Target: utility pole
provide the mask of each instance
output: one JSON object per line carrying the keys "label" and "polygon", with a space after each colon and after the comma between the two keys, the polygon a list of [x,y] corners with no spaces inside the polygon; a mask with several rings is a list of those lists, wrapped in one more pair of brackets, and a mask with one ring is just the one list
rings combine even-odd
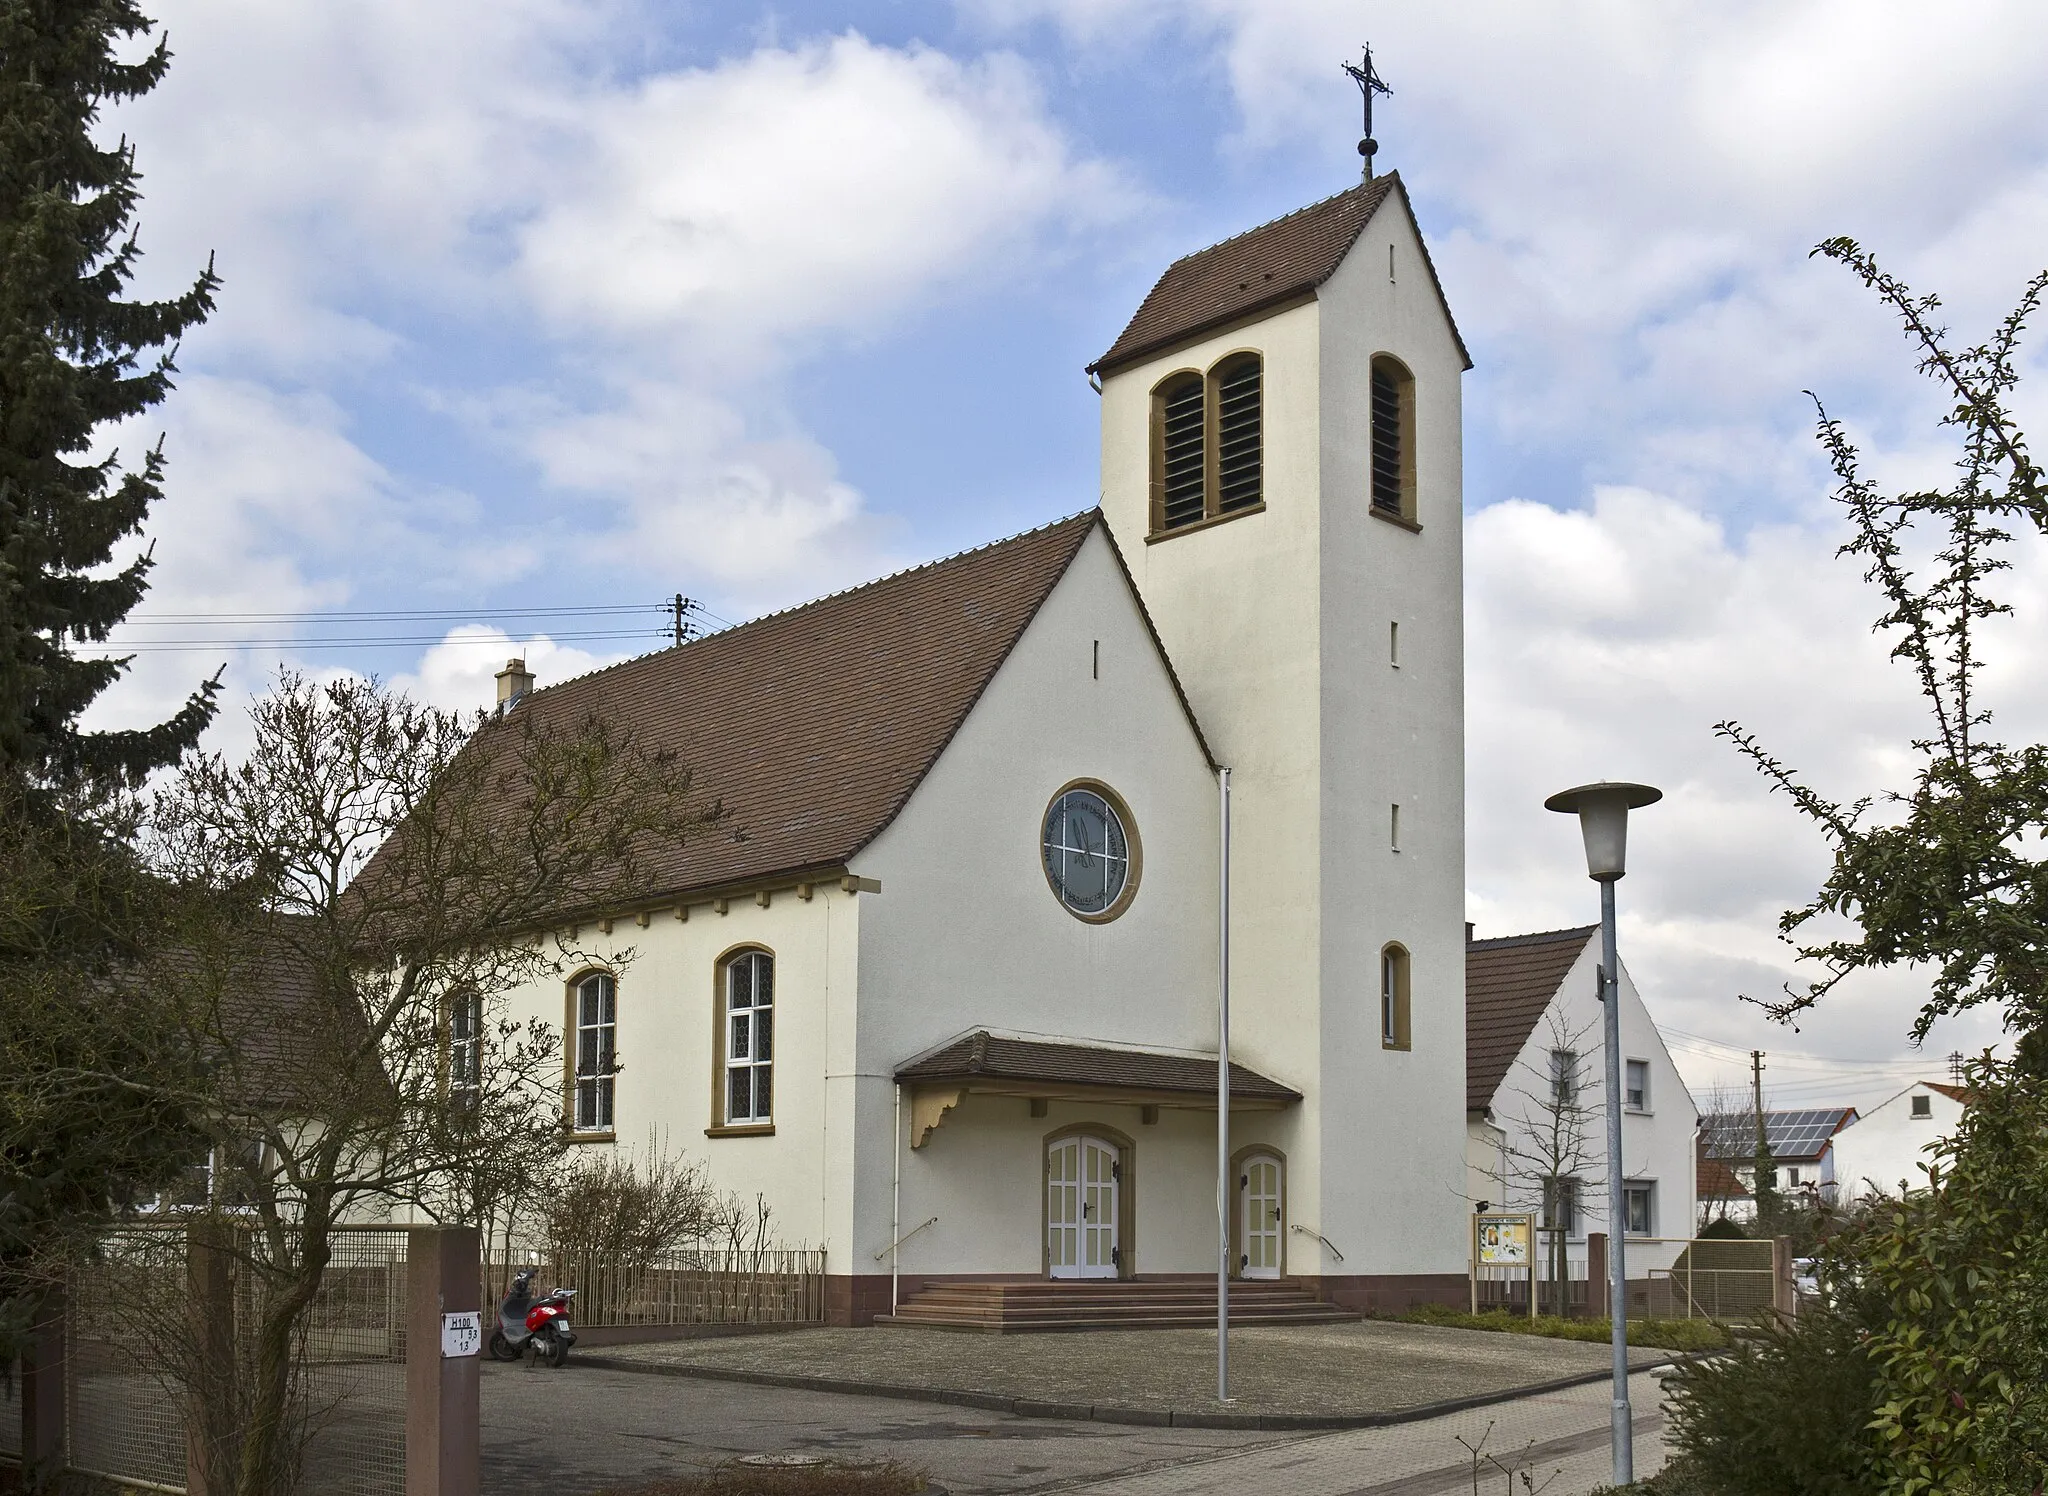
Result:
{"label": "utility pole", "polygon": [[673,645],[680,646],[686,641],[686,630],[685,615],[690,605],[690,600],[678,592],[673,598],[671,605],[673,617]]}
{"label": "utility pole", "polygon": [[1755,1124],[1755,1154],[1753,1195],[1757,1209],[1757,1219],[1761,1224],[1767,1215],[1774,1213],[1766,1205],[1775,1206],[1776,1198],[1775,1171],[1768,1139],[1767,1120],[1764,1109],[1761,1079],[1764,1068],[1765,1051],[1753,1050],[1751,1054],[1752,1070],[1753,1112]]}

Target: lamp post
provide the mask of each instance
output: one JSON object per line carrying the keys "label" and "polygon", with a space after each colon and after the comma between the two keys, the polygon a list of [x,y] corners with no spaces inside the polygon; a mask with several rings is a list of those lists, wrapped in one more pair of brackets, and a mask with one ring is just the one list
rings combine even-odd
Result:
{"label": "lamp post", "polygon": [[1622,1084],[1616,940],[1615,883],[1624,875],[1628,811],[1658,802],[1663,792],[1647,785],[1604,781],[1560,792],[1545,800],[1546,810],[1579,815],[1589,876],[1600,883],[1602,947],[1600,978],[1605,1062],[1611,1338],[1613,1362],[1612,1429],[1612,1482],[1619,1487],[1633,1482],[1632,1429],[1628,1385],[1625,1243],[1626,1229],[1622,1139]]}

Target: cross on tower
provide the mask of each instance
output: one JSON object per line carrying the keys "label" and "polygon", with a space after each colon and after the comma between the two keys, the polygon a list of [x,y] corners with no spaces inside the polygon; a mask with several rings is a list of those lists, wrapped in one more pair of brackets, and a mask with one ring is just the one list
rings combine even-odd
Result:
{"label": "cross on tower", "polygon": [[1369,43],[1363,47],[1363,65],[1342,63],[1343,70],[1358,86],[1362,95],[1363,117],[1363,135],[1357,148],[1362,160],[1363,177],[1369,181],[1373,175],[1373,159],[1379,145],[1372,135],[1373,100],[1375,96],[1391,96],[1391,89],[1376,72]]}

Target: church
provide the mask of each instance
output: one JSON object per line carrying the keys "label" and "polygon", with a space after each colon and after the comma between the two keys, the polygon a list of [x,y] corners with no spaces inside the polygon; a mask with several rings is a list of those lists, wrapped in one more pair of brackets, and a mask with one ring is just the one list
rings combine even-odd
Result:
{"label": "church", "polygon": [[830,1319],[864,1325],[952,1287],[1092,1280],[1194,1285],[1217,1271],[1218,1021],[1226,922],[1231,1019],[1229,1259],[1253,1302],[1264,1279],[1324,1305],[1390,1309],[1465,1298],[1468,1242],[1460,378],[1470,365],[1398,175],[1385,175],[1174,262],[1088,373],[1101,392],[1100,505],[1032,531],[539,691],[517,660],[499,675],[501,710],[620,714],[652,745],[673,748],[731,815],[725,831],[667,852],[642,899],[596,918],[598,949],[632,954],[511,995],[513,1013],[565,1025],[564,1118],[578,1149],[663,1147],[705,1158],[719,1187],[766,1197],[781,1237],[825,1248]]}

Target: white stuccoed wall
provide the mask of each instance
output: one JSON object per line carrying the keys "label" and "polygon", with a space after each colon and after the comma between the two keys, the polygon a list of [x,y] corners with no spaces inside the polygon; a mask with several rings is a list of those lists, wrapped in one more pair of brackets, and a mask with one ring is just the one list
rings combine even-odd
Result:
{"label": "white stuccoed wall", "polygon": [[[1462,1274],[1465,1268],[1461,355],[1424,266],[1413,223],[1397,196],[1384,205],[1316,300],[1109,376],[1102,397],[1103,504],[1217,757],[1235,769],[1234,982],[1237,1045],[1245,1061],[1301,1085],[1309,1097],[1278,1129],[1289,1160],[1293,1220],[1319,1228],[1345,1255],[1319,1269],[1334,1276]],[[1264,355],[1265,512],[1149,544],[1150,391],[1168,374],[1250,347]],[[1369,515],[1369,359],[1383,350],[1403,360],[1416,375],[1419,534]],[[1378,951],[1397,939],[1413,956],[1413,1051],[1383,1051],[1378,1040]],[[1387,624],[1402,622],[1401,668],[1388,664]],[[1389,805],[1402,804],[1402,851],[1389,850]],[[1314,1275],[1317,1262],[1296,1251],[1290,1271]]]}
{"label": "white stuccoed wall", "polygon": [[[1103,530],[1091,536],[904,811],[853,864],[883,887],[861,905],[858,1078],[833,1087],[835,1117],[850,1104],[861,1143],[856,1157],[833,1163],[834,1239],[854,1242],[856,1255],[830,1271],[887,1272],[872,1254],[889,1241],[892,1079],[895,1066],[973,1027],[1213,1053],[1216,1016],[1217,818],[1214,778]],[[940,1216],[904,1253],[905,1272],[1040,1273],[1044,1134],[1071,1121],[1102,1119],[1135,1142],[1137,1271],[1198,1271],[1213,1264],[1213,1115],[1163,1110],[1159,1124],[1141,1126],[1137,1107],[1052,1105],[1048,1118],[1030,1118],[1024,1099],[969,1097],[918,1150],[903,1148],[903,1227]],[[1110,784],[1130,806],[1144,855],[1139,891],[1120,919],[1095,925],[1072,918],[1049,889],[1041,864],[1041,820],[1055,791],[1084,776]],[[1100,641],[1101,678],[1091,675],[1094,641]],[[1268,1072],[1299,1087],[1285,1068]]]}
{"label": "white stuccoed wall", "polygon": [[[1622,966],[1621,1046],[1624,1059],[1646,1060],[1650,1065],[1649,1106],[1644,1110],[1623,1112],[1624,1179],[1656,1182],[1654,1237],[1690,1238],[1696,1230],[1697,1109],[1623,961]],[[1577,1045],[1582,1083],[1592,1090],[1587,1146],[1594,1160],[1583,1189],[1580,1239],[1589,1230],[1608,1231],[1605,1173],[1605,1054],[1602,1006],[1597,999],[1598,936],[1591,940],[1561,986],[1550,1011],[1561,1014],[1567,1033],[1582,1034]],[[1541,1097],[1549,1085],[1553,1031],[1548,1013],[1537,1023],[1493,1099],[1493,1125],[1513,1137],[1531,1123],[1542,1125],[1547,1114],[1530,1096]],[[1508,1209],[1540,1211],[1540,1188],[1530,1184],[1513,1185],[1503,1202],[1499,1184],[1488,1183],[1491,1199]],[[1640,1278],[1650,1267],[1668,1267],[1678,1249],[1646,1248],[1642,1259],[1630,1258],[1629,1275]]]}
{"label": "white stuccoed wall", "polygon": [[[1927,1147],[1954,1132],[1962,1119],[1963,1103],[1923,1083],[1910,1088],[1869,1111],[1833,1137],[1833,1178],[1841,1201],[1866,1198],[1879,1193],[1896,1196],[1904,1188],[1926,1188]],[[1930,1116],[1921,1119],[1911,1116],[1911,1097],[1928,1097]]]}
{"label": "white stuccoed wall", "polygon": [[[672,910],[655,911],[644,929],[630,917],[617,920],[609,937],[593,924],[582,925],[577,943],[588,952],[615,958],[630,950],[634,958],[619,969],[615,1142],[579,1141],[576,1153],[609,1147],[644,1156],[650,1141],[670,1154],[707,1159],[717,1185],[750,1199],[759,1191],[772,1204],[775,1233],[785,1245],[833,1246],[824,1186],[850,1152],[850,1139],[832,1137],[828,1125],[826,1073],[842,1070],[849,1055],[861,901],[875,896],[846,893],[821,883],[808,903],[789,891],[776,893],[764,910],[749,895],[730,900],[722,917],[706,903],[692,904],[688,922],[677,922]],[[722,955],[743,944],[772,950],[777,962],[775,1118],[771,1136],[706,1137],[716,1120],[712,1078],[716,970]],[[563,1030],[570,982],[586,968],[566,963],[560,977],[508,995],[508,1010]]]}

